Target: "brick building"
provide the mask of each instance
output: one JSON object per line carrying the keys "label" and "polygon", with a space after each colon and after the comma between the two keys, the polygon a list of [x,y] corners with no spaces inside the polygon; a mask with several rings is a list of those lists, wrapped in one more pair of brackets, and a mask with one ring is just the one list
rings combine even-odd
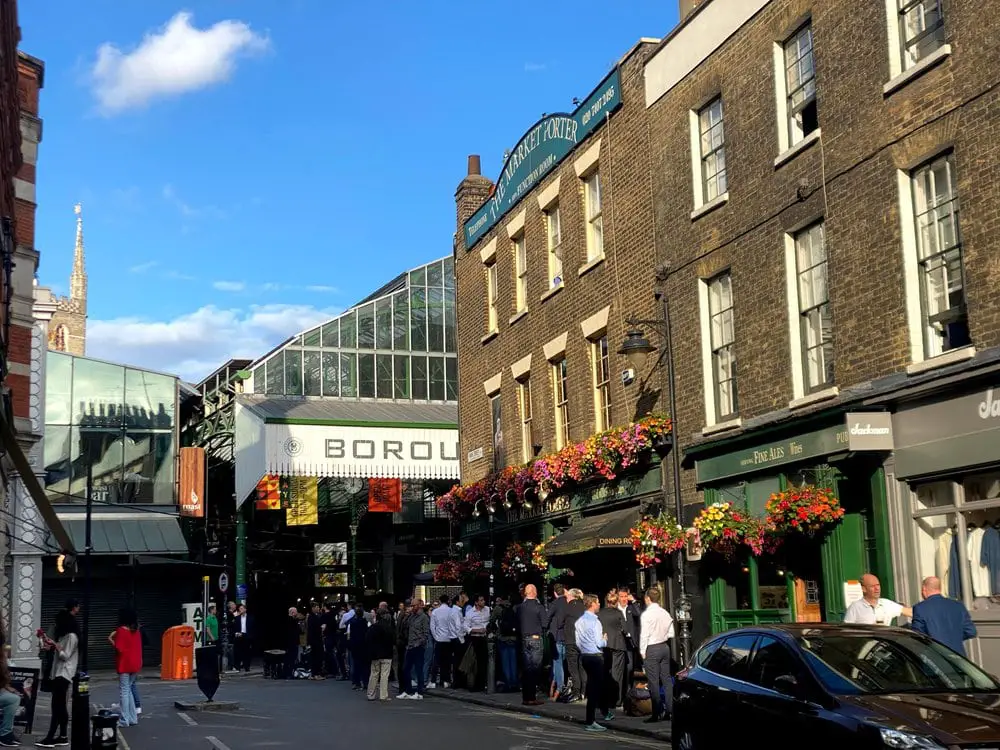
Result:
{"label": "brick building", "polygon": [[[643,38],[620,61],[606,79],[569,115],[549,115],[531,127],[507,156],[497,185],[480,174],[479,156],[469,157],[469,172],[456,191],[458,229],[455,246],[458,317],[460,455],[462,482],[469,485],[508,466],[519,466],[656,410],[661,392],[659,375],[623,388],[621,375],[627,361],[617,353],[630,317],[649,318],[655,305],[647,270],[655,264],[642,67],[657,41]],[[626,537],[641,498],[659,498],[660,470],[655,464],[628,482],[554,495],[530,508],[515,500],[515,508],[476,508],[468,509],[459,533],[485,556],[487,543],[495,546],[497,560],[508,541],[542,542],[574,521],[575,537],[589,529],[591,541],[574,541],[572,559],[560,560],[597,587],[633,581],[635,566]],[[591,565],[596,557],[575,552],[592,551],[601,527],[606,541],[616,540],[622,566]]]}
{"label": "brick building", "polygon": [[833,488],[847,514],[828,536],[778,558],[746,557],[729,566],[708,562],[690,568],[689,588],[698,592],[694,639],[735,624],[782,619],[839,621],[865,570],[880,575],[883,595],[911,604],[919,598],[919,578],[936,574],[953,581],[950,594],[965,601],[980,624],[980,638],[971,653],[992,668],[1000,663],[994,594],[977,581],[977,570],[934,561],[938,548],[977,549],[1000,516],[1000,324],[996,241],[1000,54],[994,42],[1000,23],[969,2],[818,2],[806,0],[710,0],[681,10],[686,15],[645,64],[657,257],[670,265],[665,289],[672,308],[678,399],[678,436],[686,460],[682,489],[689,521],[704,503],[732,501],[760,513],[772,492],[810,484]]}

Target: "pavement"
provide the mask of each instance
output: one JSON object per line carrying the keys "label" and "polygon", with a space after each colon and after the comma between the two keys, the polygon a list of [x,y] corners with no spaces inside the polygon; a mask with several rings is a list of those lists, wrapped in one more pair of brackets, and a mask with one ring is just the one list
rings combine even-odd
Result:
{"label": "pavement", "polygon": [[[621,716],[608,724],[614,727],[601,735],[584,731],[582,724],[583,708],[578,705],[548,704],[524,713],[516,696],[475,694],[453,690],[432,690],[424,701],[368,702],[363,694],[351,690],[349,683],[337,681],[273,681],[255,675],[224,679],[215,700],[239,702],[239,712],[181,712],[174,707],[175,701],[203,701],[195,681],[140,680],[143,713],[139,725],[119,731],[120,750],[268,750],[290,746],[361,746],[378,748],[403,747],[433,736],[474,737],[476,750],[527,750],[531,747],[558,750],[627,748],[663,750],[667,742],[665,731],[653,736],[637,734],[649,728],[638,720]],[[95,676],[92,680],[91,699],[94,708],[118,702],[116,681]],[[49,695],[43,695],[36,710],[35,733],[21,737],[25,748],[43,736],[48,723]]]}

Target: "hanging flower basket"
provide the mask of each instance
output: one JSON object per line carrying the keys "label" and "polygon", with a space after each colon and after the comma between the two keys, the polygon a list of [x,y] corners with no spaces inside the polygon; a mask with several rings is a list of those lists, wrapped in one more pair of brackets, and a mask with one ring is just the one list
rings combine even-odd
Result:
{"label": "hanging flower basket", "polygon": [[779,534],[803,534],[812,537],[840,521],[846,513],[830,489],[808,485],[771,494],[766,506],[766,522]]}
{"label": "hanging flower basket", "polygon": [[[548,571],[548,563],[545,551],[545,546],[547,542],[542,542],[534,546],[531,557],[531,563],[534,568],[543,572]],[[556,537],[552,536],[548,541]]]}
{"label": "hanging flower basket", "polygon": [[505,575],[515,578],[522,576],[528,572],[532,562],[532,558],[534,550],[532,545],[515,541],[510,543],[507,547],[501,565],[501,569]]}
{"label": "hanging flower basket", "polygon": [[656,517],[645,517],[634,527],[630,531],[633,549],[636,554],[636,561],[642,567],[650,567],[661,562],[666,557],[683,548],[686,543],[686,536],[683,529],[672,515],[662,514]]}
{"label": "hanging flower basket", "polygon": [[456,560],[446,560],[438,565],[433,574],[434,583],[453,584],[460,582],[461,574],[460,563]]}
{"label": "hanging flower basket", "polygon": [[753,552],[761,536],[767,532],[758,528],[760,521],[752,518],[747,510],[727,502],[713,504],[704,508],[694,520],[694,526],[697,530],[701,544],[706,550],[717,553],[728,559],[733,559],[741,545],[747,544]]}

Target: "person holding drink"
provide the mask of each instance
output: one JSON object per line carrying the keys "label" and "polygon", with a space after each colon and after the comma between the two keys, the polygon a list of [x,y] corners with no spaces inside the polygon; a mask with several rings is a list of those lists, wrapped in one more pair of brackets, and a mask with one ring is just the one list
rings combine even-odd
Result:
{"label": "person holding drink", "polygon": [[881,598],[881,589],[879,579],[872,574],[867,573],[861,577],[861,583],[863,598],[856,601],[847,608],[844,618],[844,624],[871,624],[889,626],[895,618],[901,615],[912,618],[912,608],[903,605],[888,599]]}

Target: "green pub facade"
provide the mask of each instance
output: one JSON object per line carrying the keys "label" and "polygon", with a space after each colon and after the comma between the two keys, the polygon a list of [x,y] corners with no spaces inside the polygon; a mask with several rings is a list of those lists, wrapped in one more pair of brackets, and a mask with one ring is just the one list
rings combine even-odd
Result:
{"label": "green pub facade", "polygon": [[857,595],[861,575],[870,571],[881,579],[883,596],[893,598],[893,579],[889,540],[884,463],[892,448],[891,416],[886,412],[848,413],[837,409],[802,420],[687,448],[687,460],[693,460],[697,481],[706,505],[727,502],[746,507],[753,516],[763,516],[771,494],[806,485],[830,488],[845,510],[845,517],[825,535],[789,539],[774,553],[755,557],[747,553],[727,562],[712,554],[704,555],[697,571],[708,598],[712,634],[740,626],[777,622],[841,621],[850,598]]}

